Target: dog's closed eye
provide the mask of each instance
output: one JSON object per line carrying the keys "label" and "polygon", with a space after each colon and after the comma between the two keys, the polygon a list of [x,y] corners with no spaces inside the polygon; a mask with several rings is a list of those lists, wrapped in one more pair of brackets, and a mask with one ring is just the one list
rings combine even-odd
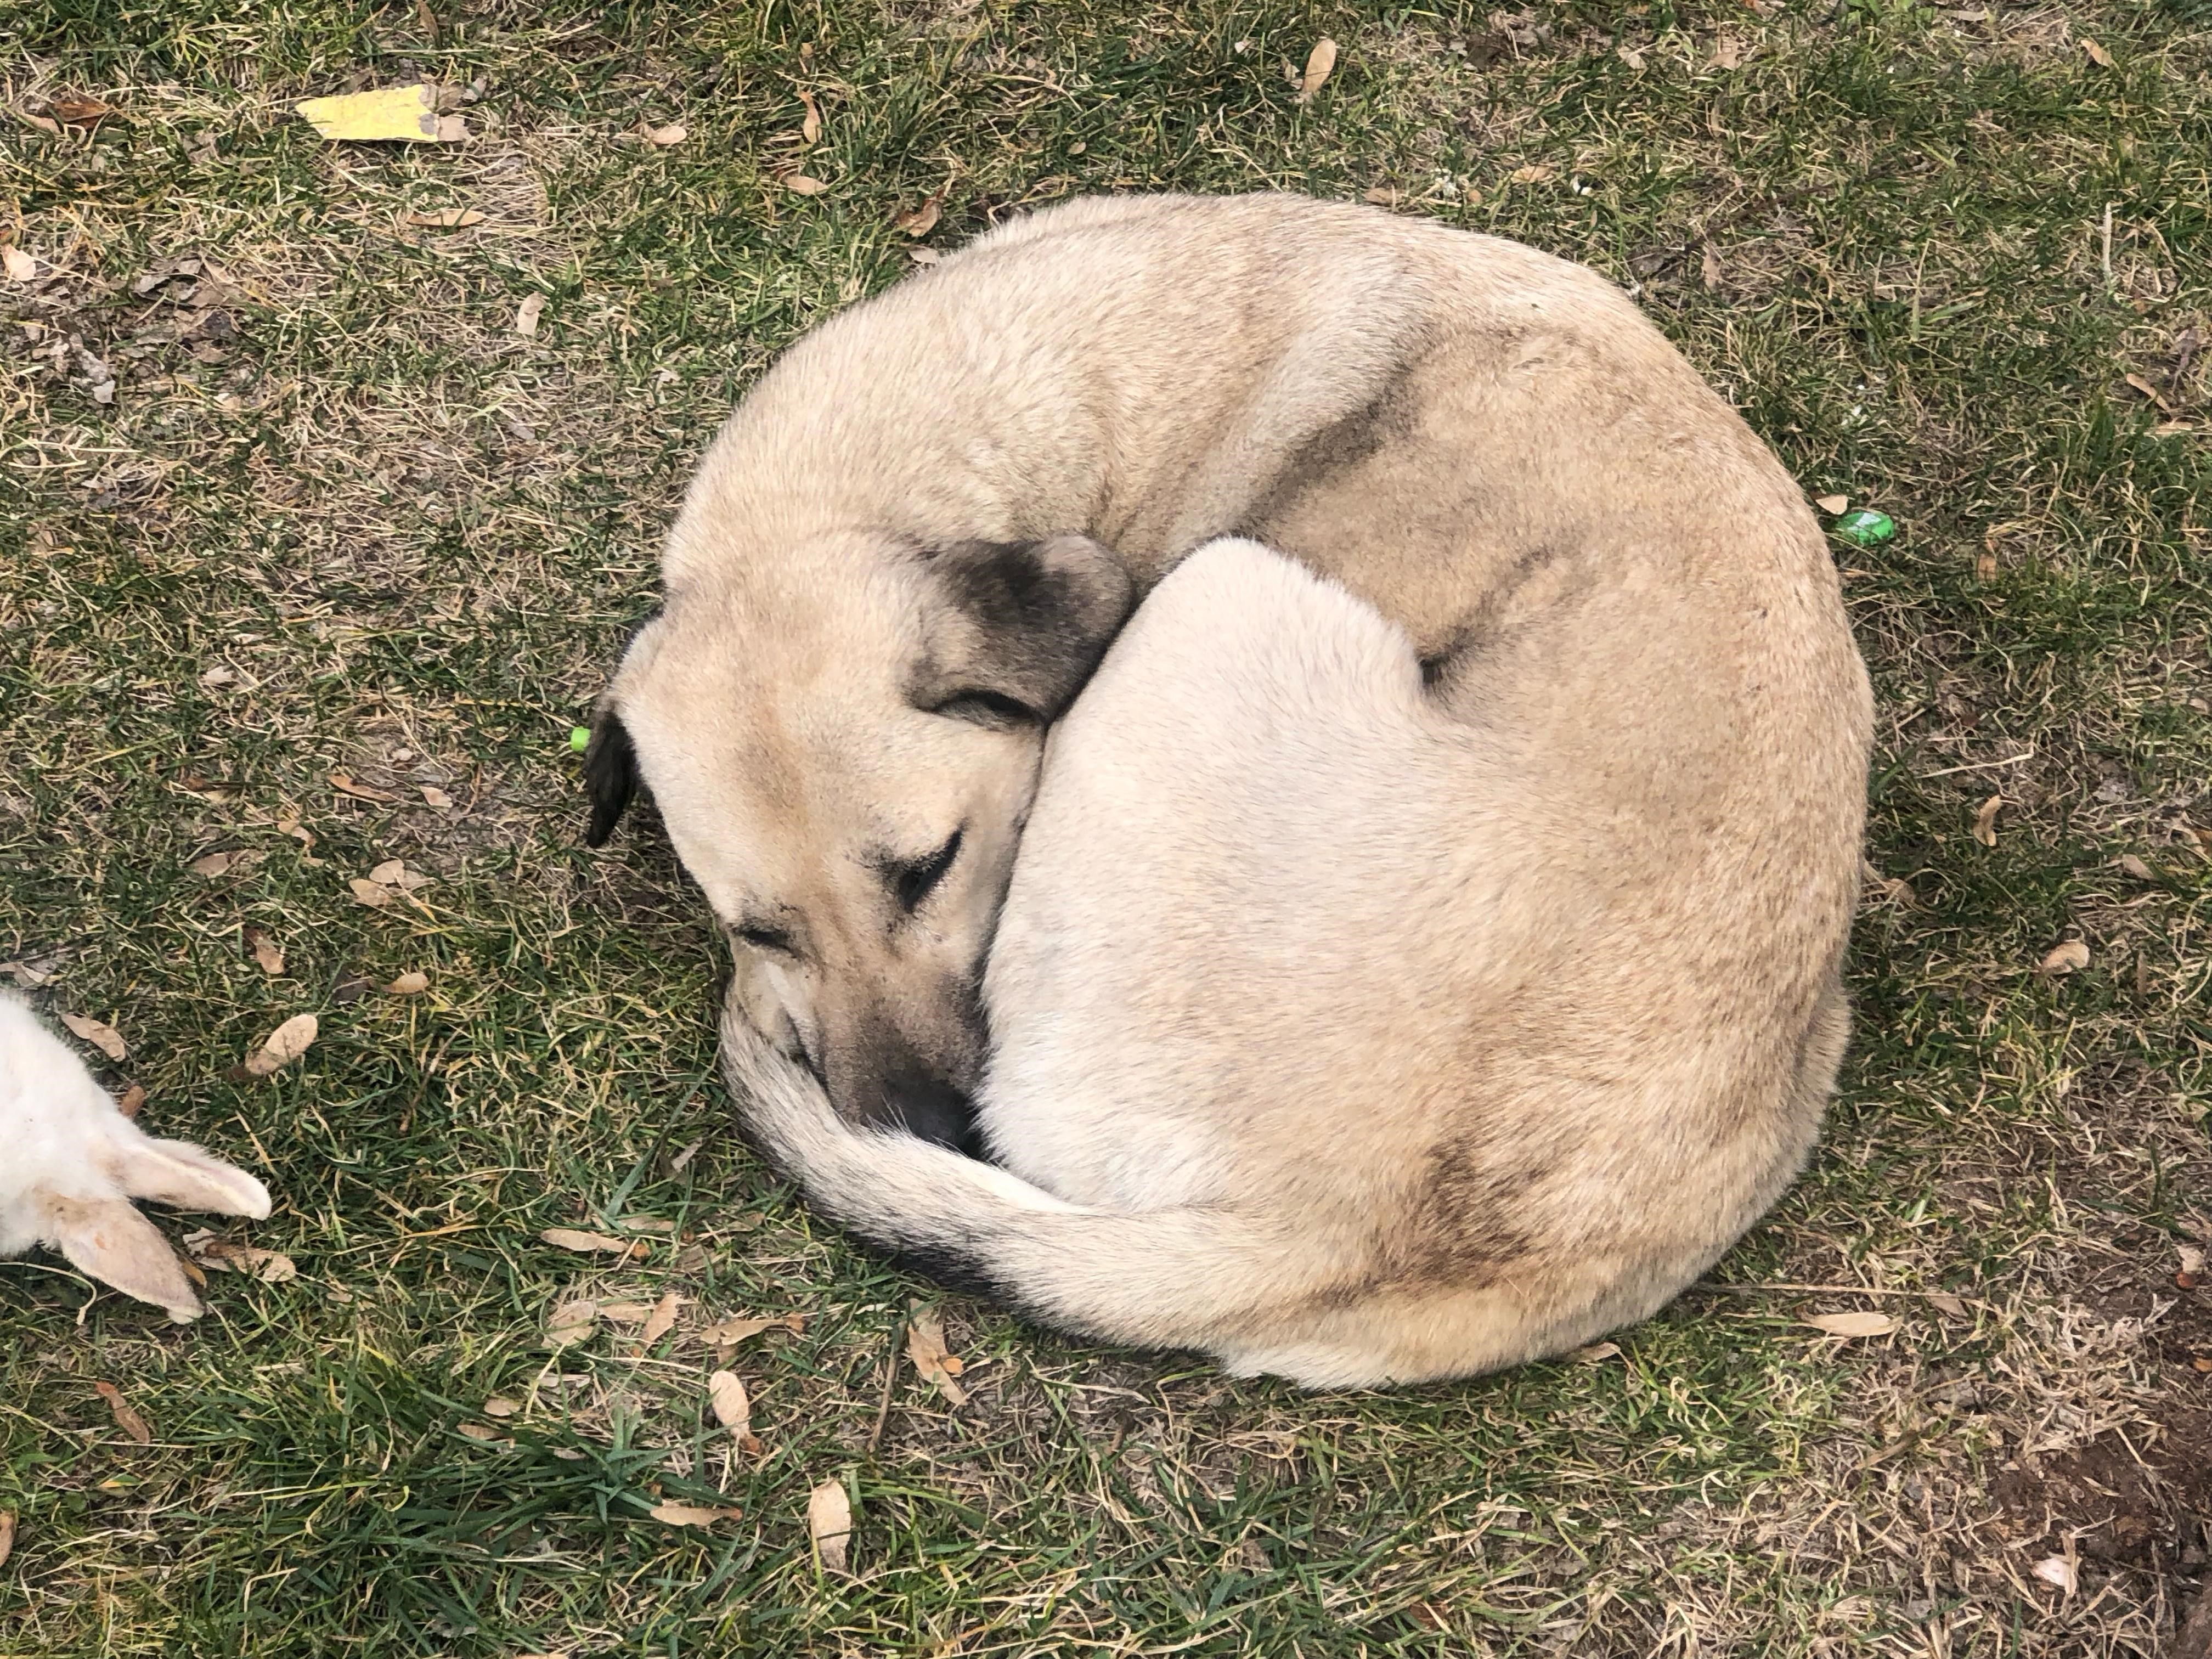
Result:
{"label": "dog's closed eye", "polygon": [[732,930],[735,938],[754,947],[789,955],[796,954],[791,934],[781,928],[744,924]]}
{"label": "dog's closed eye", "polygon": [[954,865],[962,845],[963,831],[957,829],[939,849],[921,860],[890,865],[887,873],[901,908],[913,914],[937,887]]}

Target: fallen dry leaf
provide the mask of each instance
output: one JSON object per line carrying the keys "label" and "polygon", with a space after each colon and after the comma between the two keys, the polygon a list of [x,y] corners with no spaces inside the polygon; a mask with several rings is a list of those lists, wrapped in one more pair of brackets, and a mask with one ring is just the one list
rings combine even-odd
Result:
{"label": "fallen dry leaf", "polygon": [[1853,1339],[1887,1334],[1898,1329],[1897,1322],[1888,1315],[1875,1311],[1856,1311],[1843,1313],[1810,1316],[1803,1322],[1831,1336],[1844,1339]]}
{"label": "fallen dry leaf", "polygon": [[1604,1341],[1576,1350],[1572,1356],[1577,1362],[1586,1364],[1596,1364],[1620,1354],[1622,1351],[1617,1344],[1610,1341]]}
{"label": "fallen dry leaf", "polygon": [[93,1044],[112,1060],[120,1061],[127,1057],[127,1046],[119,1033],[111,1025],[83,1016],[64,1012],[59,1017],[63,1024],[80,1038]]}
{"label": "fallen dry leaf", "polygon": [[1646,60],[1643,50],[1623,44],[1616,49],[1616,54],[1621,63],[1631,70],[1640,70],[1646,67]]}
{"label": "fallen dry leaf", "polygon": [[734,1440],[747,1454],[757,1454],[761,1449],[761,1443],[750,1431],[750,1400],[740,1378],[726,1370],[717,1370],[708,1379],[709,1402],[719,1423],[729,1430]]}
{"label": "fallen dry leaf", "polygon": [[371,870],[368,878],[373,882],[410,892],[433,884],[434,878],[418,871],[410,870],[399,859],[386,860]]}
{"label": "fallen dry leaf", "polygon": [[222,876],[233,868],[252,861],[251,854],[234,851],[225,851],[209,854],[191,861],[188,867],[192,873],[211,878]]}
{"label": "fallen dry leaf", "polygon": [[801,129],[802,142],[810,147],[819,138],[822,124],[818,104],[811,94],[801,89],[797,94],[801,101],[805,111]]}
{"label": "fallen dry leaf", "polygon": [[525,297],[519,304],[513,325],[513,331],[522,338],[534,337],[545,305],[544,295],[533,293]]}
{"label": "fallen dry leaf", "polygon": [[349,878],[348,885],[357,902],[371,908],[383,908],[392,902],[398,896],[396,890],[362,878]]}
{"label": "fallen dry leaf", "polygon": [[659,1341],[675,1325],[680,1308],[685,1298],[676,1291],[665,1293],[654,1306],[640,1334],[640,1342],[647,1348]]}
{"label": "fallen dry leaf", "polygon": [[1743,42],[1733,35],[1723,34],[1716,40],[1708,55],[1705,66],[1711,69],[1733,70],[1741,66],[1746,48]]}
{"label": "fallen dry leaf", "polygon": [[624,1240],[602,1233],[557,1227],[543,1230],[539,1235],[542,1241],[562,1249],[582,1253],[606,1253],[641,1259],[649,1253],[649,1247],[644,1240]]}
{"label": "fallen dry leaf", "polygon": [[807,174],[794,173],[784,176],[781,181],[785,188],[795,194],[810,197],[823,192],[828,186],[822,181]]}
{"label": "fallen dry leaf", "polygon": [[2138,392],[2166,414],[2170,415],[2174,413],[2172,407],[2151,382],[2140,374],[2130,373],[2124,376],[2125,384]]}
{"label": "fallen dry leaf", "polygon": [[244,1062],[244,1070],[252,1076],[263,1077],[271,1075],[302,1055],[318,1037],[319,1020],[313,1013],[302,1013],[283,1021]]}
{"label": "fallen dry leaf", "polygon": [[94,125],[103,117],[114,112],[114,106],[95,97],[85,94],[63,94],[49,100],[48,112],[56,120],[69,125]]}
{"label": "fallen dry leaf", "polygon": [[2077,1588],[2077,1576],[2075,1565],[2062,1555],[2045,1559],[2034,1564],[2031,1570],[2033,1577],[2069,1595]]}
{"label": "fallen dry leaf", "polygon": [[649,1318],[653,1310],[652,1305],[641,1302],[625,1300],[602,1304],[599,1310],[601,1316],[613,1322],[626,1324],[639,1324]]}
{"label": "fallen dry leaf", "polygon": [[942,196],[933,194],[910,210],[901,210],[894,216],[893,227],[913,239],[925,236],[939,223],[941,214]]}
{"label": "fallen dry leaf", "polygon": [[117,1109],[126,1119],[136,1120],[139,1115],[148,1097],[146,1089],[141,1085],[132,1084],[117,1103]]}
{"label": "fallen dry leaf", "polygon": [[641,135],[657,148],[667,148],[681,143],[688,137],[688,130],[682,124],[672,124],[658,126],[643,126],[640,128]]}
{"label": "fallen dry leaf", "polygon": [[395,804],[398,798],[386,792],[360,784],[345,773],[333,772],[329,775],[329,781],[337,792],[355,798],[382,804]]}
{"label": "fallen dry leaf", "polygon": [[451,809],[453,804],[452,799],[446,792],[434,786],[420,786],[420,792],[426,805],[441,811]]}
{"label": "fallen dry leaf", "polygon": [[34,258],[17,246],[11,244],[0,248],[0,267],[3,267],[9,277],[19,283],[30,283],[38,274],[38,263]]}
{"label": "fallen dry leaf", "polygon": [[1300,81],[1296,101],[1302,105],[1310,103],[1328,79],[1337,62],[1338,48],[1334,40],[1325,37],[1317,41],[1309,54]]}
{"label": "fallen dry leaf", "polygon": [[2088,967],[2092,956],[2085,943],[2077,939],[2064,941],[2051,949],[2042,959],[2038,970],[2050,977],[2063,976]]}
{"label": "fallen dry leaf", "polygon": [[1826,495],[1817,498],[1814,504],[1822,511],[1832,515],[1840,515],[1848,510],[1850,504],[1849,497],[1840,494]]}
{"label": "fallen dry leaf", "polygon": [[59,137],[62,131],[58,122],[47,117],[31,113],[25,111],[17,110],[13,112],[21,121],[50,136]]}
{"label": "fallen dry leaf", "polygon": [[1370,204],[1388,209],[1395,209],[1404,199],[1402,192],[1393,187],[1378,185],[1369,188],[1364,194],[1363,199]]}
{"label": "fallen dry leaf", "polygon": [[1998,572],[1998,561],[1994,550],[1985,548],[1977,556],[1976,567],[1976,575],[1978,580],[1985,581],[1994,580]]}
{"label": "fallen dry leaf", "polygon": [[2094,39],[2084,37],[2081,43],[2085,52],[2099,67],[2110,68],[2113,66],[2113,59],[2109,52]]}
{"label": "fallen dry leaf", "polygon": [[390,994],[397,995],[411,995],[417,994],[428,989],[429,982],[428,975],[419,971],[411,971],[398,975],[384,988]]}
{"label": "fallen dry leaf", "polygon": [[1724,279],[1724,268],[1717,251],[1710,242],[1704,246],[1701,261],[1701,279],[1703,285],[1709,289],[1717,289]]}
{"label": "fallen dry leaf", "polygon": [[302,100],[295,106],[295,112],[313,125],[321,137],[331,142],[455,142],[465,137],[465,127],[458,117],[439,117],[437,88],[426,83]]}
{"label": "fallen dry leaf", "polygon": [[4,1565],[12,1553],[16,1524],[16,1513],[12,1510],[0,1510],[0,1565]]}
{"label": "fallen dry leaf", "polygon": [[2156,874],[2145,860],[2134,854],[2123,854],[2114,861],[2123,872],[2137,880],[2150,881],[2157,879]]}
{"label": "fallen dry leaf", "polygon": [[470,227],[483,222],[487,216],[483,211],[471,208],[448,208],[428,212],[410,212],[405,220],[410,225],[437,228],[456,228]]}
{"label": "fallen dry leaf", "polygon": [[674,1526],[710,1526],[717,1521],[740,1518],[742,1510],[735,1507],[707,1507],[672,1502],[662,1502],[653,1506],[648,1512],[653,1518]]}
{"label": "fallen dry leaf", "polygon": [[1969,1313],[1966,1303],[1957,1296],[1946,1292],[1936,1292],[1929,1294],[1926,1300],[1940,1312],[1953,1317],[1964,1317]]}
{"label": "fallen dry leaf", "polygon": [[289,1283],[297,1279],[297,1268],[291,1258],[283,1253],[222,1239],[209,1229],[186,1234],[182,1243],[189,1260],[211,1271],[235,1273],[269,1284]]}
{"label": "fallen dry leaf", "polygon": [[112,1383],[103,1381],[95,1382],[94,1389],[107,1404],[116,1425],[140,1445],[150,1444],[152,1437],[151,1429],[143,1418],[129,1405],[118,1388]]}
{"label": "fallen dry leaf", "polygon": [[479,1442],[511,1445],[513,1441],[500,1435],[499,1431],[489,1425],[471,1423],[465,1423],[458,1425],[459,1433]]}
{"label": "fallen dry leaf", "polygon": [[548,1346],[558,1349],[582,1341],[591,1335],[598,1321],[599,1304],[591,1298],[577,1298],[563,1303],[556,1308],[548,1321],[545,1335]]}
{"label": "fallen dry leaf", "polygon": [[493,1397],[484,1401],[482,1410],[485,1415],[500,1420],[518,1415],[522,1407],[520,1402],[502,1397]]}
{"label": "fallen dry leaf", "polygon": [[954,1379],[962,1367],[957,1358],[948,1352],[944,1343],[941,1316],[935,1310],[916,1310],[908,1323],[907,1345],[909,1358],[924,1381],[934,1384],[953,1407],[965,1405],[968,1396]]}
{"label": "fallen dry leaf", "polygon": [[1540,183],[1551,180],[1556,176],[1556,170],[1550,166],[1543,164],[1531,164],[1518,168],[1508,176],[1507,183],[1522,185]]}
{"label": "fallen dry leaf", "polygon": [[1996,844],[1996,819],[2006,802],[2000,793],[1987,799],[1976,811],[1972,833],[1974,840],[1985,847],[1994,848]]}
{"label": "fallen dry leaf", "polygon": [[937,250],[922,246],[907,249],[907,256],[910,261],[923,266],[933,265],[940,261],[941,256]]}
{"label": "fallen dry leaf", "polygon": [[800,1328],[796,1314],[774,1317],[732,1317],[702,1329],[698,1334],[703,1342],[720,1347],[732,1347],[773,1327],[781,1326],[795,1331]]}
{"label": "fallen dry leaf", "polygon": [[273,977],[282,974],[285,964],[284,952],[269,933],[260,927],[250,926],[245,930],[245,938],[254,960],[266,975]]}
{"label": "fallen dry leaf", "polygon": [[848,1547],[853,1526],[850,1500],[842,1483],[833,1480],[815,1487],[809,1495],[807,1516],[809,1531],[823,1571],[842,1575],[848,1571]]}

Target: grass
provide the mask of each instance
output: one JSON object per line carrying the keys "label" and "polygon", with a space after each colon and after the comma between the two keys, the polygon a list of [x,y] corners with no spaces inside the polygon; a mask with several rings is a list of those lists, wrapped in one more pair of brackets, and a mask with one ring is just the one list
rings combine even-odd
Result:
{"label": "grass", "polygon": [[[0,946],[46,1007],[112,1021],[155,1129],[198,1138],[270,1176],[278,1213],[231,1234],[292,1258],[293,1282],[215,1277],[209,1319],[180,1331],[42,1257],[0,1267],[0,1506],[20,1518],[0,1582],[0,1653],[27,1654],[2153,1655],[2174,1638],[2212,1547],[2212,1294],[2175,1279],[2211,1238],[2212,604],[2212,15],[2187,0],[2036,4],[1562,3],[1514,13],[1316,0],[773,0],[708,8],[289,0],[18,0],[0,5],[0,229],[41,264],[0,292]],[[932,246],[1067,194],[1170,187],[1365,195],[1589,261],[1634,291],[1808,485],[1893,513],[1896,540],[1837,551],[1882,702],[1854,1058],[1815,1167],[1714,1278],[1602,1358],[1394,1395],[1310,1397],[1176,1360],[1075,1348],[887,1269],[822,1227],[732,1139],[710,1050],[717,944],[650,828],[586,854],[568,733],[653,592],[656,535],[714,422],[782,344],[912,267],[895,212],[942,194]],[[469,88],[465,146],[328,147],[287,111],[297,97],[422,76]],[[573,1296],[647,1304],[673,1290],[683,1322],[647,1350],[632,1323],[549,1352],[547,1313]],[[893,1356],[910,1304],[939,1304],[972,1401],[954,1412]],[[809,1489],[835,1479],[856,1502],[853,1578],[819,1571],[803,1523]],[[228,1075],[259,1037],[298,1011],[322,1018],[307,1059],[268,1082]],[[757,1454],[702,1415],[716,1364],[750,1389]],[[621,1265],[541,1243],[549,1225],[641,1233],[647,1259]],[[346,884],[392,857],[434,878],[409,900],[372,909]],[[1838,1344],[1802,1319],[1869,1308],[1897,1318],[1893,1334]],[[1344,47],[1328,87],[1301,108],[1289,75],[1323,33]],[[719,1351],[698,1332],[724,1316],[804,1316]],[[742,1510],[706,1530],[650,1519],[665,1498]],[[110,1418],[105,1381],[152,1425],[142,1447]],[[90,127],[58,119],[71,93],[116,106]],[[2037,968],[2068,939],[2090,962],[2065,977]],[[181,257],[209,264],[140,294],[137,279]],[[453,230],[410,222],[451,206],[485,216]],[[249,928],[282,946],[281,974],[255,965]]]}

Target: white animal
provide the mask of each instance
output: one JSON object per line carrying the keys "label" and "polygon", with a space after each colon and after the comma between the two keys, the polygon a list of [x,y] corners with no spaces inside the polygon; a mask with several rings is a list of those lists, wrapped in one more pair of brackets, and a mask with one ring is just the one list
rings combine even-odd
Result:
{"label": "white animal", "polygon": [[0,992],[0,1258],[19,1255],[39,1245],[57,1249],[78,1269],[140,1300],[163,1307],[179,1322],[196,1318],[203,1308],[173,1250],[132,1200],[150,1200],[183,1208],[264,1218],[270,1212],[270,1193],[255,1177],[185,1142],[152,1138],[125,1117],[70,1048],[41,1024],[21,998]]}

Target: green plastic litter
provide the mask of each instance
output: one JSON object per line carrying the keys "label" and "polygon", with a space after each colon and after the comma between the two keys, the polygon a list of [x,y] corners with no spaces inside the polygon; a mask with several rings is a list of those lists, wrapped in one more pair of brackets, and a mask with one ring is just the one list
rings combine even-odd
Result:
{"label": "green plastic litter", "polygon": [[1889,516],[1878,511],[1862,508],[1847,513],[1838,519],[1832,527],[1835,532],[1858,545],[1869,546],[1887,541],[1895,534],[1896,525]]}
{"label": "green plastic litter", "polygon": [[568,745],[573,752],[581,753],[586,750],[589,744],[591,734],[588,728],[581,726],[572,727],[568,740]]}

